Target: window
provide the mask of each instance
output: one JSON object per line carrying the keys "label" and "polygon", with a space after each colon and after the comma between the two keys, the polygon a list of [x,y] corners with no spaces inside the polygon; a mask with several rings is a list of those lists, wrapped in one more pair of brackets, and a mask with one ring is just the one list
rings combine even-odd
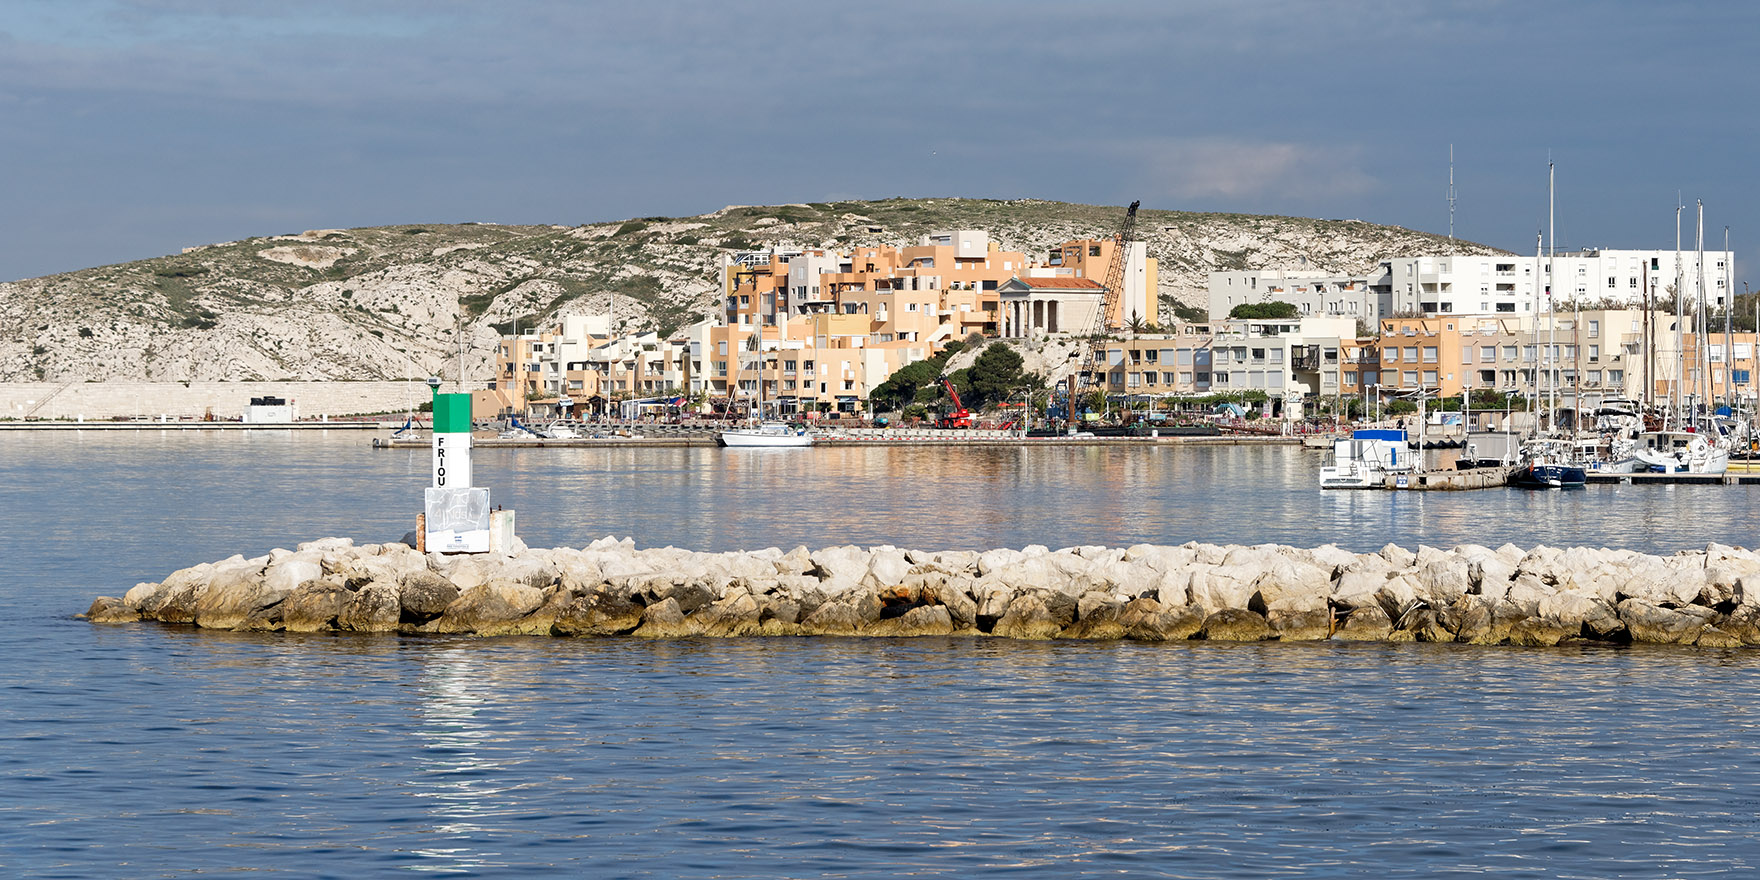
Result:
{"label": "window", "polygon": [[1485,363],[1493,363],[1496,359],[1496,346],[1480,346],[1480,360]]}
{"label": "window", "polygon": [[1590,319],[1588,322],[1588,336],[1591,338],[1597,338],[1599,334],[1599,321],[1595,319]]}
{"label": "window", "polygon": [[1434,346],[1425,346],[1423,349],[1423,363],[1438,363],[1438,347]]}
{"label": "window", "polygon": [[1438,375],[1436,371],[1423,371],[1423,381],[1426,386],[1433,386],[1437,384],[1437,377]]}
{"label": "window", "polygon": [[1496,312],[1515,312],[1515,307],[1513,303],[1507,303],[1501,302],[1496,304]]}
{"label": "window", "polygon": [[1473,346],[1461,346],[1461,364],[1469,364],[1473,363],[1474,350]]}
{"label": "window", "polygon": [[1607,285],[1608,289],[1616,289],[1617,285],[1617,280],[1615,276],[1608,276],[1607,281]]}
{"label": "window", "polygon": [[1600,350],[1599,345],[1595,344],[1592,344],[1587,347],[1588,358],[1590,362],[1596,362],[1599,360]]}
{"label": "window", "polygon": [[1515,361],[1518,357],[1518,347],[1515,345],[1503,345],[1503,359],[1507,361]]}
{"label": "window", "polygon": [[1404,347],[1404,360],[1407,362],[1417,362],[1419,358],[1418,353],[1419,349],[1416,347]]}
{"label": "window", "polygon": [[1402,385],[1405,387],[1417,387],[1417,371],[1405,371],[1403,374],[1403,380]]}
{"label": "window", "polygon": [[1142,375],[1144,384],[1154,385],[1158,383],[1158,371],[1145,371]]}

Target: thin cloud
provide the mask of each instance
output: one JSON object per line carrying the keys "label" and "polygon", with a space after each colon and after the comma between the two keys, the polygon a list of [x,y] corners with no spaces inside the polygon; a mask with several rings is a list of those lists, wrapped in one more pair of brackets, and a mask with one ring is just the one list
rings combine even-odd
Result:
{"label": "thin cloud", "polygon": [[1315,146],[1301,143],[1220,138],[1170,138],[1129,145],[1125,150],[1143,165],[1143,177],[1153,189],[1166,196],[1185,201],[1261,201],[1274,198],[1313,201],[1360,195],[1377,189],[1381,183],[1358,166],[1358,151],[1353,147]]}

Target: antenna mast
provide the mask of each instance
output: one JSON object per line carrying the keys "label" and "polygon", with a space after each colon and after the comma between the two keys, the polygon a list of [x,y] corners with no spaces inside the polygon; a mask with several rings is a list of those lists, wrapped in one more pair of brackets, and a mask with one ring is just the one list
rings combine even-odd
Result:
{"label": "antenna mast", "polygon": [[1447,196],[1448,208],[1448,220],[1450,254],[1454,255],[1454,228],[1456,197],[1454,174],[1454,148],[1450,143],[1449,152],[1449,180]]}

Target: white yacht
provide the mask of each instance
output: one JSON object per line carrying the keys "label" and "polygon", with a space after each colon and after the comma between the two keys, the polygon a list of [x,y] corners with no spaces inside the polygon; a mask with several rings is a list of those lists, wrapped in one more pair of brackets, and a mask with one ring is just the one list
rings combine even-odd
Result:
{"label": "white yacht", "polygon": [[1729,447],[1723,438],[1704,432],[1675,430],[1646,432],[1639,435],[1633,455],[1646,466],[1647,471],[1657,473],[1720,474],[1727,472],[1729,464]]}
{"label": "white yacht", "polygon": [[1405,431],[1397,429],[1358,429],[1348,437],[1334,441],[1334,464],[1321,468],[1319,480],[1321,489],[1360,489],[1383,488],[1385,477],[1392,474],[1409,473],[1413,470],[1413,455],[1408,451]]}
{"label": "white yacht", "polygon": [[778,448],[811,446],[815,439],[803,428],[797,429],[780,422],[765,422],[753,427],[724,429],[716,434],[717,443],[724,447],[765,447]]}

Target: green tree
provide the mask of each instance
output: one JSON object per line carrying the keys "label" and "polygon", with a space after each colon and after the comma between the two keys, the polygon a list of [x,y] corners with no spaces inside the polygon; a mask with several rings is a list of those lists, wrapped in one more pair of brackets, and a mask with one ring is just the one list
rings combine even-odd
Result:
{"label": "green tree", "polygon": [[1173,306],[1174,315],[1178,320],[1190,323],[1203,323],[1209,320],[1208,312],[1203,308],[1175,302]]}
{"label": "green tree", "polygon": [[1276,301],[1260,303],[1245,303],[1235,306],[1229,313],[1230,319],[1292,319],[1300,317],[1299,309],[1292,303]]}
{"label": "green tree", "polygon": [[1004,402],[1024,387],[1022,372],[1023,358],[1013,347],[1003,343],[996,343],[987,347],[966,372],[966,385],[961,388],[963,397],[969,392],[970,398],[964,401],[968,408],[974,409],[989,404]]}

